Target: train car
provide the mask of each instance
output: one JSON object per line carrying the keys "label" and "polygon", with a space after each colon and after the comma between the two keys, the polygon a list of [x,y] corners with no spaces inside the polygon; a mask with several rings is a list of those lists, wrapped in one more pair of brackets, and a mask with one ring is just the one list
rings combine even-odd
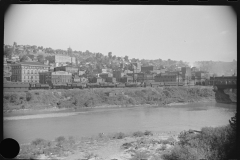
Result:
{"label": "train car", "polygon": [[164,86],[183,86],[185,84],[182,82],[164,82]]}
{"label": "train car", "polygon": [[41,89],[50,89],[50,88],[49,84],[42,84],[40,85]]}
{"label": "train car", "polygon": [[113,83],[99,83],[99,87],[104,88],[113,88],[117,86]]}
{"label": "train car", "polygon": [[125,88],[125,84],[123,83],[117,83],[116,86],[118,88]]}
{"label": "train car", "polygon": [[125,83],[125,86],[128,87],[140,87],[140,84],[136,83]]}
{"label": "train car", "polygon": [[66,86],[67,84],[67,89],[73,89],[74,87],[72,83],[67,83]]}
{"label": "train car", "polygon": [[99,88],[100,87],[99,83],[87,83],[86,86],[88,88]]}
{"label": "train car", "polygon": [[19,82],[6,82],[6,84],[5,82],[3,86],[4,88],[4,92],[21,92],[28,91],[29,89],[29,83]]}
{"label": "train car", "polygon": [[159,87],[164,86],[164,82],[152,82],[151,85],[151,87]]}
{"label": "train car", "polygon": [[68,88],[67,84],[52,84],[51,88],[54,89],[67,89]]}

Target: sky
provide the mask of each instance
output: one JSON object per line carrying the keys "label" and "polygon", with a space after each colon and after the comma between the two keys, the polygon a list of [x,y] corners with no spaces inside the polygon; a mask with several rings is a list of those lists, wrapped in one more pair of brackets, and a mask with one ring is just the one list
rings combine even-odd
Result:
{"label": "sky", "polygon": [[33,45],[67,50],[69,46],[74,50],[81,51],[98,52],[107,55],[109,51],[114,55],[122,57],[126,55],[130,58],[146,59],[179,60],[192,63],[195,61],[232,61],[237,58],[237,16],[229,6],[193,6],[141,5],[44,5],[34,4],[32,5],[12,5],[5,14],[4,23],[4,44],[12,45],[14,41],[19,45]]}

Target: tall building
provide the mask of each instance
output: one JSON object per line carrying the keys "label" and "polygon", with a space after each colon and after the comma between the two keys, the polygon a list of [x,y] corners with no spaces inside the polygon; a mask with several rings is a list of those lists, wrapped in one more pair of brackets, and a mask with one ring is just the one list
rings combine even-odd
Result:
{"label": "tall building", "polygon": [[68,72],[62,71],[57,71],[55,72],[45,72],[39,73],[39,77],[41,85],[42,84],[50,84],[48,85],[57,84],[62,84],[71,83],[72,81],[72,74]]}
{"label": "tall building", "polygon": [[19,62],[21,63],[13,64],[12,65],[12,75],[11,80],[17,82],[30,82],[39,83],[39,73],[48,71],[49,70],[49,66],[38,62]]}

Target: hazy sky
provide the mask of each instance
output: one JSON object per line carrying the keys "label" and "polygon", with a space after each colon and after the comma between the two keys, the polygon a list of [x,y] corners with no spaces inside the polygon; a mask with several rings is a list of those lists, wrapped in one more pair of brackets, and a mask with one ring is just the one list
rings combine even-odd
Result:
{"label": "hazy sky", "polygon": [[160,58],[164,60],[170,59],[175,60],[181,60],[190,62],[202,60],[223,61],[231,61],[237,58],[237,19],[235,14],[230,7],[224,6],[185,6],[131,5],[12,5],[5,16],[4,31],[4,44],[12,45],[14,41],[19,45],[34,45],[66,50],[70,46],[73,50],[82,51],[100,52],[105,55],[110,52],[117,56],[123,56],[127,55],[131,58],[148,59],[156,59]]}

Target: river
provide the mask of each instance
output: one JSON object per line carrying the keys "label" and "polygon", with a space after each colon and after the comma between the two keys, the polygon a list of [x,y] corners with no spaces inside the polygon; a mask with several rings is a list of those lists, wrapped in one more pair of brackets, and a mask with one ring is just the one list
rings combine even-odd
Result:
{"label": "river", "polygon": [[37,138],[41,138],[49,140],[53,140],[57,137],[62,136],[68,137],[69,136],[88,137],[102,132],[104,133],[125,132],[125,133],[137,131],[143,131],[147,130],[160,132],[169,131],[175,131],[179,132],[185,130],[192,129],[199,130],[204,126],[213,127],[222,126],[228,124],[228,120],[235,114],[237,105],[223,104],[212,102],[205,102],[203,103],[196,103],[181,105],[177,105],[161,107],[146,106],[127,108],[115,108],[91,109],[75,112],[75,115],[71,115],[59,117],[33,118],[29,119],[9,120],[4,120],[4,138],[14,138],[21,144],[28,143]]}

